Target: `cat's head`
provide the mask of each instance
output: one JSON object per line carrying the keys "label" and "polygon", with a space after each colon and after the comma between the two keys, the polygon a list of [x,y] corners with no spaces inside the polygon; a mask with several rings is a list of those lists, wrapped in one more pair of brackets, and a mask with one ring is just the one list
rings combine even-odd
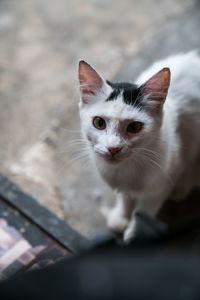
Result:
{"label": "cat's head", "polygon": [[79,78],[81,95],[81,99],[79,104],[82,129],[84,135],[89,142],[94,154],[99,158],[104,160],[109,163],[117,164],[130,157],[140,150],[148,148],[149,145],[153,143],[160,133],[160,129],[162,122],[162,113],[163,107],[167,94],[170,81],[170,71],[167,67],[161,70],[140,86],[128,83],[113,83],[106,81],[88,64],[84,61],[80,61],[79,66]]}

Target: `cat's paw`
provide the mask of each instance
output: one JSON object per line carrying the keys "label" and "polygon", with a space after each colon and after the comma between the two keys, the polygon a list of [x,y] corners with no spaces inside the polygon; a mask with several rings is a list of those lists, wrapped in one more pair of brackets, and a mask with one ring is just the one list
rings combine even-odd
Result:
{"label": "cat's paw", "polygon": [[123,234],[123,233],[125,230],[127,226],[128,222],[128,220],[124,218],[112,218],[108,220],[107,224],[110,230],[117,234]]}
{"label": "cat's paw", "polygon": [[137,220],[133,219],[129,222],[129,224],[124,232],[123,238],[123,242],[126,244],[128,244],[135,238],[136,234],[136,221]]}
{"label": "cat's paw", "polygon": [[110,213],[107,218],[107,224],[110,230],[118,234],[123,234],[128,225],[129,220],[122,216],[117,210],[114,209],[110,211]]}

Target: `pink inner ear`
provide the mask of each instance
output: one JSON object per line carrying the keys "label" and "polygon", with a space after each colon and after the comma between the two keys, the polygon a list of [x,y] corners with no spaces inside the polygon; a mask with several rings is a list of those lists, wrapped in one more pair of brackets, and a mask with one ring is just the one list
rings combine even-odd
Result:
{"label": "pink inner ear", "polygon": [[80,61],[79,64],[79,77],[80,87],[83,98],[84,98],[88,95],[95,94],[95,90],[96,91],[101,89],[103,84],[103,80],[97,72],[88,64],[84,61]]}
{"label": "pink inner ear", "polygon": [[168,90],[170,82],[170,72],[169,68],[163,68],[163,69],[150,78],[143,86],[143,92],[146,94],[151,96],[150,99],[150,100],[163,103],[164,102],[167,95]]}

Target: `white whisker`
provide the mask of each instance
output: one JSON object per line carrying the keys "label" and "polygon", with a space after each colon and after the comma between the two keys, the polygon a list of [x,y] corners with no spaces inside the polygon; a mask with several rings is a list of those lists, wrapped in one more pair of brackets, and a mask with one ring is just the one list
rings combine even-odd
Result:
{"label": "white whisker", "polygon": [[144,151],[143,155],[142,153],[140,159],[144,159],[143,160],[145,163],[149,163],[152,167],[156,167],[155,168],[160,170],[162,175],[168,180],[170,184],[173,184],[172,178],[163,170],[163,166],[162,168],[160,157],[159,160],[156,160],[156,158],[151,156],[153,154],[151,154],[147,152],[145,153]]}

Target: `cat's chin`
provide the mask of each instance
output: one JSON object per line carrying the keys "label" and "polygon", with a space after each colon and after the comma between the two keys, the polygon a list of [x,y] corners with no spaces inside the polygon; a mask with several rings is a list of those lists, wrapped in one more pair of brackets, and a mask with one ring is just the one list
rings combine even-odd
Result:
{"label": "cat's chin", "polygon": [[104,158],[104,161],[108,163],[109,164],[116,165],[121,163],[123,161],[121,159],[117,158],[113,157],[115,158]]}
{"label": "cat's chin", "polygon": [[113,165],[117,165],[121,163],[123,160],[124,162],[124,159],[120,157],[114,157],[106,155],[101,155],[97,154],[98,159],[99,159],[107,163],[108,164]]}

